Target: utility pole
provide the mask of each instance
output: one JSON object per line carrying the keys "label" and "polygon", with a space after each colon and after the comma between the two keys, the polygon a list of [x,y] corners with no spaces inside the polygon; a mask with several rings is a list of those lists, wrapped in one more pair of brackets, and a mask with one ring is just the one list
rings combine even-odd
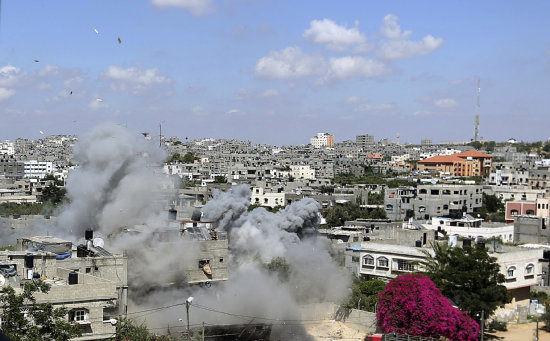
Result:
{"label": "utility pole", "polygon": [[188,297],[186,301],[186,308],[187,326],[187,339],[190,340],[191,340],[190,328],[189,319],[189,309],[190,305],[193,300],[193,297]]}
{"label": "utility pole", "polygon": [[482,310],[481,315],[481,328],[480,341],[484,341],[484,310]]}

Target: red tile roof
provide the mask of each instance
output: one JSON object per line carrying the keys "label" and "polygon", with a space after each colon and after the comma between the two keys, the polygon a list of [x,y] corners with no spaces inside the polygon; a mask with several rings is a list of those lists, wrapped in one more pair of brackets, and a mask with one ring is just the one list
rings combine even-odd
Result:
{"label": "red tile roof", "polygon": [[417,162],[420,163],[447,163],[460,162],[464,161],[464,159],[457,156],[456,157],[457,153],[452,155],[439,155],[419,161]]}
{"label": "red tile roof", "polygon": [[456,154],[453,155],[456,155],[460,157],[468,157],[487,158],[492,158],[492,156],[488,154],[483,153],[476,150],[471,150]]}

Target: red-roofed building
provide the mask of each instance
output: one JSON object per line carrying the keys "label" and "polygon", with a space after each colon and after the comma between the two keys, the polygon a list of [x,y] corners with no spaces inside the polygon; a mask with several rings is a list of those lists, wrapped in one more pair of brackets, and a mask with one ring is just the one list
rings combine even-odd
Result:
{"label": "red-roofed building", "polygon": [[377,160],[381,161],[383,157],[381,153],[367,153],[366,155],[366,159],[373,160]]}
{"label": "red-roofed building", "polygon": [[462,158],[478,160],[480,164],[480,175],[482,176],[490,173],[492,166],[492,161],[493,157],[491,155],[480,152],[476,150],[471,150],[456,154],[453,154]]}
{"label": "red-roofed building", "polygon": [[425,171],[427,170],[436,171],[457,176],[462,176],[466,177],[475,176],[482,176],[490,172],[492,164],[492,156],[473,150],[465,152],[449,155],[440,155],[425,159],[417,162],[417,166],[418,170]]}

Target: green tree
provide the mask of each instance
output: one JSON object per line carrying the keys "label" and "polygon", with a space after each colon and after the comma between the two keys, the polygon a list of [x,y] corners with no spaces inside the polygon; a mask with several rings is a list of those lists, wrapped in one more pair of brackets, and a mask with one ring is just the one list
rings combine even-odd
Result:
{"label": "green tree", "polygon": [[67,308],[54,308],[51,303],[37,303],[33,293],[37,292],[48,293],[50,285],[40,280],[25,282],[22,294],[17,294],[11,286],[5,287],[0,295],[0,303],[2,307],[0,314],[2,321],[2,331],[11,341],[33,341],[46,340],[65,341],[81,335],[81,330],[79,326],[71,324],[66,320]]}
{"label": "green tree", "polygon": [[383,205],[384,203],[385,190],[383,190],[379,192],[381,193],[369,192],[368,195],[368,204],[371,205]]}
{"label": "green tree", "polygon": [[182,161],[182,162],[187,163],[192,163],[198,158],[194,156],[194,154],[190,152],[188,152],[183,156]]}
{"label": "green tree", "polygon": [[46,187],[42,189],[41,200],[43,202],[49,202],[53,204],[53,205],[57,205],[63,201],[65,197],[66,193],[66,190],[53,184],[51,184]]}
{"label": "green tree", "polygon": [[[116,332],[114,340],[119,341],[165,341],[180,340],[180,339],[165,335],[161,336],[156,335],[150,332],[146,326],[143,323],[138,325],[131,320],[126,318],[121,318],[117,321]],[[191,337],[185,339],[195,341],[201,339],[199,335],[191,335]]]}
{"label": "green tree", "polygon": [[378,279],[368,280],[362,280],[357,277],[355,277],[351,288],[352,292],[344,305],[347,308],[352,308],[364,310],[374,312],[375,309],[378,302],[378,294],[382,292],[386,285],[384,281]]}
{"label": "green tree", "polygon": [[215,176],[214,181],[214,183],[227,183],[227,178],[224,176]]}
{"label": "green tree", "polygon": [[426,256],[425,260],[419,262],[420,267],[424,269],[428,275],[445,296],[456,302],[461,310],[468,311],[470,316],[479,322],[479,312],[484,311],[486,316],[492,315],[496,308],[509,301],[507,290],[503,284],[505,280],[504,275],[500,273],[500,268],[496,258],[490,256],[485,249],[477,247],[450,247],[444,243],[434,243],[432,246],[433,254],[423,250]]}

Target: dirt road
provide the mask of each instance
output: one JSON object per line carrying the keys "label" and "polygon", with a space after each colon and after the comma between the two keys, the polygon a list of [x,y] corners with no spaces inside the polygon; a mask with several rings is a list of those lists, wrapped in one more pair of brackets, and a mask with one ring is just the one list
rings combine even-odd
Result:
{"label": "dirt road", "polygon": [[[508,323],[508,330],[505,332],[488,333],[486,339],[486,340],[509,341],[528,341],[535,340],[536,330],[536,323],[534,322],[520,324],[514,323]],[[543,330],[542,328],[544,324],[543,323],[539,323],[538,341],[550,341],[550,333]]]}

